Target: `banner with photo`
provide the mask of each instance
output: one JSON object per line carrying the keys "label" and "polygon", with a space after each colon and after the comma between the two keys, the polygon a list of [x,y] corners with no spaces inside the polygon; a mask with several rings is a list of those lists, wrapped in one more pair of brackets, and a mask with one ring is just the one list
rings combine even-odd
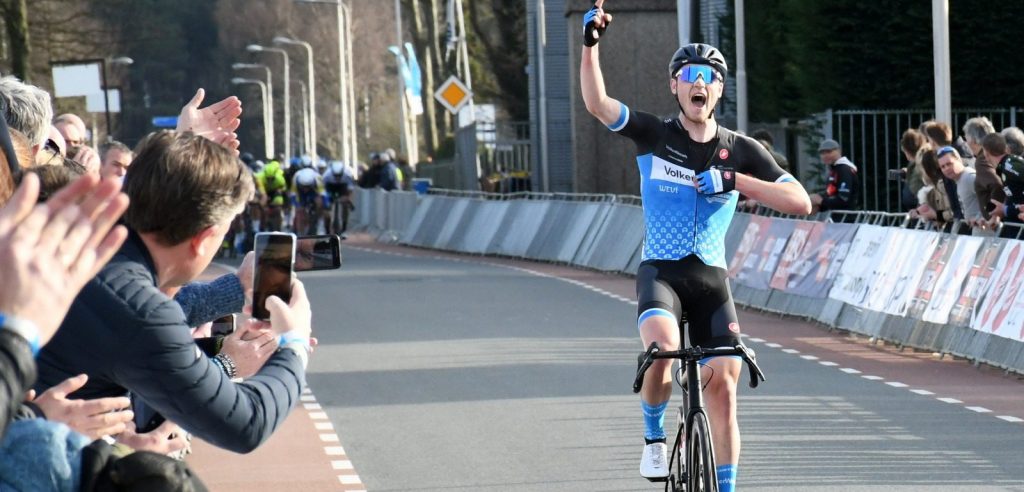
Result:
{"label": "banner with photo", "polygon": [[858,229],[846,258],[830,292],[828,297],[858,306],[863,304],[881,261],[885,254],[884,247],[889,241],[889,233],[891,229],[875,225],[861,225]]}
{"label": "banner with photo", "polygon": [[[762,241],[762,237],[767,231],[771,223],[771,219],[765,216],[753,215],[749,217],[749,222],[744,230],[738,246],[732,258],[728,263],[728,276],[734,279],[738,282],[745,284],[744,277],[750,273],[753,269],[752,263],[757,261],[757,254],[752,255],[758,248]],[[752,264],[748,265],[748,261]]]}
{"label": "banner with photo", "polygon": [[819,242],[820,238],[825,227],[824,223],[820,222],[800,221],[795,226],[786,245],[778,266],[771,278],[770,285],[773,289],[785,291],[795,274],[800,261],[803,256],[804,250]]}
{"label": "banner with photo", "polygon": [[924,320],[932,323],[943,324],[947,323],[950,311],[960,295],[964,281],[974,264],[978,251],[984,242],[982,237],[965,236],[958,239],[951,255],[945,266],[933,292],[929,303],[923,315]]}
{"label": "banner with photo", "polygon": [[930,256],[939,240],[939,233],[904,229],[890,229],[890,240],[885,247],[886,251],[878,267],[862,307],[873,310],[899,316],[903,316],[925,269],[925,265],[921,260]]}
{"label": "banner with photo", "polygon": [[979,250],[973,266],[966,279],[959,298],[954,305],[949,315],[949,323],[959,326],[969,326],[974,312],[988,286],[1003,247],[1006,241],[995,238],[986,238],[984,243]]}
{"label": "banner with photo", "polygon": [[1020,331],[1020,318],[1022,313],[1012,311],[1021,311],[1021,277],[1024,271],[1024,243],[1014,240],[1006,243],[994,270],[994,275],[979,307],[975,311],[971,326],[977,330],[1023,341]]}
{"label": "banner with photo", "polygon": [[942,234],[929,257],[906,311],[906,316],[920,319],[931,300],[933,291],[946,263],[952,254],[956,240],[954,236],[947,234]]}
{"label": "banner with photo", "polygon": [[744,263],[744,267],[737,280],[749,287],[761,290],[768,290],[771,278],[778,264],[790,236],[799,221],[790,219],[770,218],[767,227],[759,238],[759,242],[751,251]]}
{"label": "banner with photo", "polygon": [[725,244],[725,258],[730,259],[734,257],[746,230],[752,216],[746,213],[735,214],[726,234],[724,242]]}
{"label": "banner with photo", "polygon": [[830,223],[823,226],[817,239],[813,238],[816,230],[812,230],[794,266],[789,269],[785,292],[812,298],[826,298],[841,267],[850,250],[859,225],[853,224]]}

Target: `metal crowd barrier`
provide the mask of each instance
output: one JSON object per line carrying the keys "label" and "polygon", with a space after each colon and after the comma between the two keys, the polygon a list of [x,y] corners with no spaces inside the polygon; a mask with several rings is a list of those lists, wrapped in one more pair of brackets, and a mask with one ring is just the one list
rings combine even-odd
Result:
{"label": "metal crowd barrier", "polygon": [[[506,194],[431,189],[427,194],[358,189],[354,227],[374,232],[389,232],[403,244],[475,254],[517,257],[572,265],[604,271],[635,274],[640,262],[643,236],[643,215],[639,197],[606,195],[521,192]],[[808,297],[773,289],[756,289],[734,282],[732,288],[736,303],[759,310],[797,317],[899,345],[960,356],[1024,374],[1024,343],[977,331],[968,326],[944,325],[869,310],[827,297]],[[910,218],[908,214],[858,211],[829,211],[813,216],[815,221],[936,231],[931,223]],[[726,237],[727,258],[732,258],[753,215],[788,220],[809,220],[759,207],[748,213],[737,213]],[[1024,226],[1006,223],[1001,236],[1019,239],[1024,233]],[[954,223],[948,230],[959,230],[959,224]]]}

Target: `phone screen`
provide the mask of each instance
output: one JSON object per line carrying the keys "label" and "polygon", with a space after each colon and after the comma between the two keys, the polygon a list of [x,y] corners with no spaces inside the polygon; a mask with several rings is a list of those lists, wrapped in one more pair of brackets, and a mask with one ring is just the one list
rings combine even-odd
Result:
{"label": "phone screen", "polygon": [[297,238],[295,265],[295,271],[303,271],[337,269],[341,267],[340,237],[336,235],[321,235],[317,236],[301,236]]}
{"label": "phone screen", "polygon": [[255,242],[255,262],[253,302],[253,317],[262,320],[267,320],[270,316],[265,306],[266,299],[271,296],[277,296],[287,303],[290,301],[292,270],[295,254],[295,235],[288,233],[261,233],[256,235]]}

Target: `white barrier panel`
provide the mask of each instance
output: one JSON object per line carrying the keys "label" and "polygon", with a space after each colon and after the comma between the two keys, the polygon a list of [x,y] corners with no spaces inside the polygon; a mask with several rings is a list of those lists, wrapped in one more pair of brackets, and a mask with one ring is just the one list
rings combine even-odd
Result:
{"label": "white barrier panel", "polygon": [[507,216],[509,220],[502,225],[502,230],[508,232],[495,236],[496,244],[492,246],[496,254],[519,257],[527,257],[526,253],[537,234],[551,204],[549,201],[517,200],[510,203],[510,209]]}
{"label": "white barrier panel", "polygon": [[574,263],[605,271],[627,271],[636,252],[643,240],[644,226],[642,209],[637,206],[616,204],[607,214],[604,221],[600,225],[591,244],[580,252],[574,260]]}
{"label": "white barrier panel", "polygon": [[967,326],[971,325],[972,314],[978,306],[979,302],[989,286],[989,282],[997,262],[1001,255],[1004,244],[1013,244],[1013,242],[995,238],[987,238],[980,250],[964,284],[960,297],[950,312],[950,323],[959,326]]}
{"label": "white barrier panel", "polygon": [[959,296],[963,282],[972,267],[978,251],[985,239],[978,237],[959,237],[950,258],[946,263],[930,301],[923,315],[925,321],[944,325],[948,320],[949,313]]}
{"label": "white barrier panel", "polygon": [[470,199],[460,198],[451,199],[451,208],[443,219],[443,224],[437,237],[434,243],[434,248],[452,250],[453,238],[461,222],[463,216],[470,203]]}
{"label": "white barrier panel", "polygon": [[464,217],[467,226],[460,241],[457,245],[458,250],[471,253],[484,254],[496,236],[509,207],[507,201],[492,201],[474,200],[472,204],[477,213]]}
{"label": "white barrier panel", "polygon": [[864,300],[883,255],[882,245],[887,242],[887,231],[885,227],[870,225],[861,225],[854,238],[850,251],[846,258],[830,292],[830,297],[858,307]]}
{"label": "white barrier panel", "polygon": [[414,213],[410,219],[408,227],[403,231],[400,237],[400,241],[405,244],[409,244],[421,246],[423,245],[419,240],[422,236],[422,231],[424,231],[429,212],[436,198],[431,195],[424,195],[419,200]]}
{"label": "white barrier panel", "polygon": [[[1014,326],[1012,322],[1020,315],[1021,308],[1019,299],[1021,280],[1024,270],[1024,243],[1017,241],[1010,241],[1004,248],[995,270],[996,274],[985,296],[985,300],[976,312],[971,324],[976,330],[986,333],[991,333],[1002,337],[1024,341],[1024,337],[1021,337],[1019,325]],[[1018,304],[1017,311],[1013,317],[1008,316],[1014,304]]]}
{"label": "white barrier panel", "polygon": [[387,218],[386,230],[391,231],[398,232],[406,230],[416,210],[418,201],[418,194],[414,192],[400,191],[388,192],[387,199],[388,203],[387,210]]}
{"label": "white barrier panel", "polygon": [[899,316],[904,315],[925,270],[925,265],[920,259],[930,257],[939,241],[939,233],[904,229],[888,229],[890,239],[879,268],[875,271],[875,276],[862,307]]}

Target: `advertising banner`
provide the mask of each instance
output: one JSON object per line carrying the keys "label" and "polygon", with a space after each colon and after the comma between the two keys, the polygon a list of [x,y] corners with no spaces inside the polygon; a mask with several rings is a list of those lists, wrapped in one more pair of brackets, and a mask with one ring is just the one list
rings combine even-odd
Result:
{"label": "advertising banner", "polygon": [[[745,285],[744,277],[750,273],[753,269],[753,263],[757,258],[755,251],[761,243],[762,236],[766,233],[771,222],[770,218],[763,216],[753,215],[749,217],[749,222],[744,230],[738,246],[732,258],[728,263],[728,276]],[[752,264],[747,266],[748,261]]]}
{"label": "advertising banner", "polygon": [[951,255],[955,241],[954,237],[944,233],[939,238],[937,243],[925,266],[924,271],[916,288],[906,312],[907,317],[920,318],[931,301],[932,293],[946,263]]}
{"label": "advertising banner", "polygon": [[890,229],[874,225],[861,225],[858,230],[828,297],[854,305],[861,306],[865,299],[879,265],[884,255],[884,246],[889,242],[888,233]]}
{"label": "advertising banner", "polygon": [[973,266],[966,279],[959,298],[954,305],[949,316],[949,323],[959,326],[969,326],[974,311],[986,290],[1005,241],[994,238],[987,238],[979,250]]}
{"label": "advertising banner", "polygon": [[798,221],[788,219],[770,218],[768,226],[745,261],[743,270],[737,280],[749,287],[761,290],[768,290],[771,278],[781,258],[787,242]]}
{"label": "advertising banner", "polygon": [[[991,280],[979,308],[975,311],[971,326],[980,331],[996,334],[1008,338],[1021,339],[1019,325],[1016,330],[1010,330],[1007,318],[1012,308],[1019,300],[1022,270],[1024,270],[1024,243],[1017,241],[1008,241],[1004,247],[994,271],[994,276]],[[1009,321],[1013,322],[1021,313],[1013,313],[1013,317]],[[1017,311],[1021,308],[1018,304]]]}
{"label": "advertising banner", "polygon": [[830,223],[824,225],[818,238],[814,238],[815,232],[813,228],[794,266],[788,274],[786,292],[811,298],[826,298],[840,269],[849,251],[858,228],[856,224],[836,224]]}
{"label": "advertising banner", "polygon": [[904,229],[890,229],[890,240],[886,246],[886,251],[877,268],[863,307],[876,311],[903,316],[924,271],[925,265],[921,260],[930,256],[939,240],[939,233]]}
{"label": "advertising banner", "polygon": [[796,224],[783,253],[780,261],[770,281],[770,286],[774,289],[785,291],[796,269],[805,249],[818,242],[825,227],[825,223],[801,221]]}
{"label": "advertising banner", "polygon": [[984,242],[984,238],[978,237],[959,237],[933,291],[930,301],[923,315],[925,321],[941,324],[947,323],[949,313],[956,301],[960,296],[964,280],[972,268],[979,249]]}

